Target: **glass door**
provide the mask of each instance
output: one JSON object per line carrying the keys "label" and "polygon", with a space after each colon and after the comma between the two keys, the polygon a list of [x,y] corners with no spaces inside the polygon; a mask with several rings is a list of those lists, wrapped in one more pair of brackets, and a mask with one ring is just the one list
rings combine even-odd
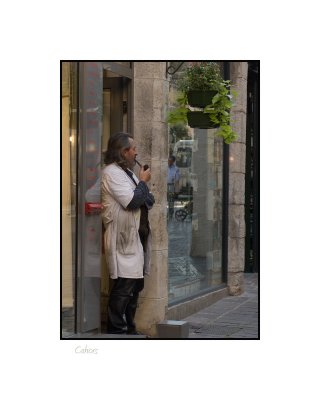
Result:
{"label": "glass door", "polygon": [[61,284],[61,304],[62,336],[67,337],[75,332],[75,295],[76,291],[75,282],[76,260],[76,193],[77,171],[77,126],[78,104],[78,86],[77,82],[78,74],[78,67],[77,63],[71,62],[61,62],[61,109],[62,113],[61,117],[62,121],[61,139],[62,147],[62,162],[61,179],[62,185],[61,208],[62,246],[61,250],[62,254]]}
{"label": "glass door", "polygon": [[80,107],[79,124],[79,169],[78,194],[79,198],[78,211],[78,246],[77,295],[78,299],[77,320],[77,334],[100,329],[100,314],[101,270],[101,226],[100,205],[101,201],[100,190],[100,184],[101,170],[100,166],[101,154],[102,118],[102,101],[103,79],[101,62],[81,62],[79,76],[80,83],[79,88]]}

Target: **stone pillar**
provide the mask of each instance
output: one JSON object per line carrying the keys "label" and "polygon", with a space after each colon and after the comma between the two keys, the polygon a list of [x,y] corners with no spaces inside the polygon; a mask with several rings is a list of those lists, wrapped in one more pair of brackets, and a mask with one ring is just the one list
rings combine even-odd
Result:
{"label": "stone pillar", "polygon": [[134,62],[134,137],[137,147],[139,160],[150,165],[152,176],[149,186],[155,197],[155,204],[149,215],[152,232],[152,268],[151,275],[145,279],[145,288],[141,294],[136,317],[137,327],[141,332],[151,335],[156,335],[156,323],[165,319],[165,315],[168,304],[168,244],[166,220],[166,184],[168,149],[168,140],[166,118],[169,88],[169,83],[166,78],[166,62]]}
{"label": "stone pillar", "polygon": [[247,62],[231,62],[231,82],[234,86],[235,91],[237,91],[238,95],[231,113],[232,126],[238,135],[238,139],[230,145],[229,172],[229,220],[228,265],[228,286],[230,295],[237,295],[242,293],[243,289],[243,275],[245,259],[245,213],[244,209],[245,201],[245,166],[246,144],[246,124],[247,102],[247,72],[248,66]]}

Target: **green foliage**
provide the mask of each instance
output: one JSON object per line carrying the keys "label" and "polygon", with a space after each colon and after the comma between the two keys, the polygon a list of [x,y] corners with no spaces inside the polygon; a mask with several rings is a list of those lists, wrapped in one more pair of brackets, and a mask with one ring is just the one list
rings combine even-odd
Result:
{"label": "green foliage", "polygon": [[230,111],[232,107],[233,103],[232,101],[233,97],[229,92],[228,88],[230,88],[230,81],[222,81],[220,84],[220,88],[218,92],[212,99],[212,103],[204,108],[203,112],[209,114],[211,121],[220,126],[220,127],[216,134],[224,138],[225,143],[229,144],[237,138],[237,134],[233,131],[229,124],[230,124]]}
{"label": "green foliage", "polygon": [[191,90],[218,90],[218,86],[222,79],[219,65],[214,62],[198,62],[200,63],[195,63],[187,67],[177,84],[179,90],[183,92],[187,92]]}
{"label": "green foliage", "polygon": [[179,106],[169,113],[167,119],[169,124],[175,124],[179,123],[186,124],[188,123],[187,118],[187,114],[188,110],[187,105],[187,97],[186,93],[179,93],[177,98],[177,102]]}
{"label": "green foliage", "polygon": [[174,136],[176,140],[179,140],[188,139],[188,130],[186,125],[184,124],[179,123],[172,125],[170,128],[170,135]]}
{"label": "green foliage", "polygon": [[224,140],[226,144],[230,144],[231,143],[237,139],[237,135],[232,129],[230,126],[231,125],[222,125],[218,130],[216,133],[217,136],[221,136]]}
{"label": "green foliage", "polygon": [[168,117],[167,119],[168,123],[173,124],[181,123],[186,124],[188,123],[187,116],[188,108],[187,108],[177,107],[179,108],[175,108],[173,111],[169,112]]}
{"label": "green foliage", "polygon": [[178,87],[181,91],[178,96],[177,101],[179,106],[173,110],[168,115],[168,123],[173,124],[182,123],[187,125],[187,114],[190,109],[188,105],[187,94],[189,90],[214,90],[218,92],[212,99],[211,103],[203,109],[203,112],[209,114],[210,119],[214,124],[219,125],[219,129],[216,134],[224,139],[225,143],[229,144],[237,138],[237,135],[230,126],[230,111],[233,104],[233,100],[237,94],[233,89],[230,95],[230,81],[223,80],[221,76],[218,64],[211,62],[200,62],[190,66],[185,70],[178,83]]}

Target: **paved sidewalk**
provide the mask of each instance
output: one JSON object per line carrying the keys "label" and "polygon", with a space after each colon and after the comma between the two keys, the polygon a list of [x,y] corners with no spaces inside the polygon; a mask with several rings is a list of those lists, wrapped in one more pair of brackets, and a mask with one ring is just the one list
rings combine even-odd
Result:
{"label": "paved sidewalk", "polygon": [[189,339],[207,338],[208,339],[241,339],[245,338],[252,339],[259,339],[258,316],[258,273],[244,273],[245,289],[243,294],[239,296],[229,296],[206,308],[184,319],[190,323]]}

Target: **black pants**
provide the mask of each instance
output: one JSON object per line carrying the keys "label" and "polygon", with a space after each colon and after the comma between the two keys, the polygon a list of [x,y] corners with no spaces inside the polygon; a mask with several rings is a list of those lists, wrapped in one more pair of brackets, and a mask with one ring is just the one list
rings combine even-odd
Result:
{"label": "black pants", "polygon": [[133,333],[136,329],[134,319],[138,302],[139,292],[143,290],[144,286],[144,278],[137,279],[127,278],[119,278],[115,280],[110,294],[108,308],[108,324],[107,333]]}

